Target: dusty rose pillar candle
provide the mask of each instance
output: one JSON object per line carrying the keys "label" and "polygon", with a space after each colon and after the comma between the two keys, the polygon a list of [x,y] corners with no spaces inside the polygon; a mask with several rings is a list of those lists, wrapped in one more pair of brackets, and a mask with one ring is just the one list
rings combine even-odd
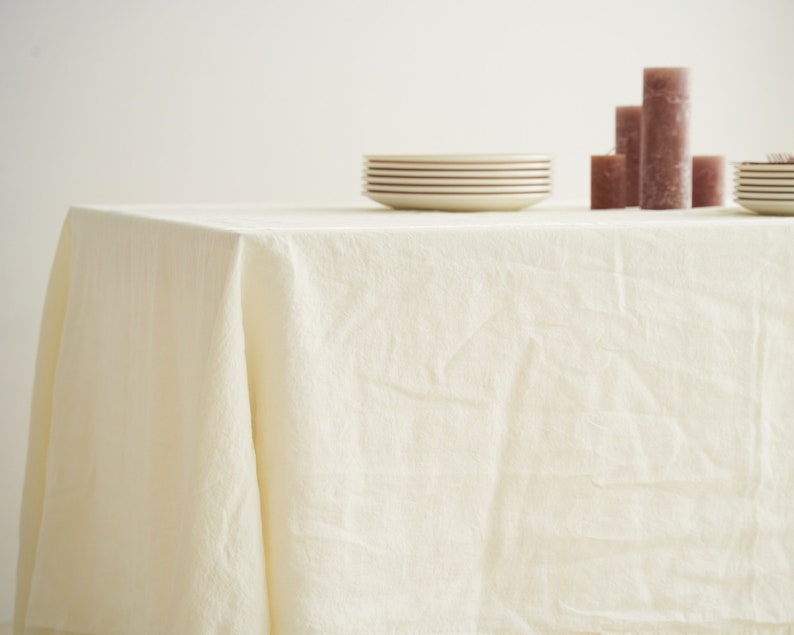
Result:
{"label": "dusty rose pillar candle", "polygon": [[692,207],[719,206],[724,205],[724,186],[725,158],[721,156],[692,156]]}
{"label": "dusty rose pillar candle", "polygon": [[644,209],[663,209],[690,208],[692,203],[691,189],[692,185],[690,142],[690,71],[686,68],[645,68],[644,75],[642,127],[640,206]]}
{"label": "dusty rose pillar candle", "polygon": [[625,208],[626,204],[626,155],[613,155],[591,156],[591,209],[602,209]]}
{"label": "dusty rose pillar candle", "polygon": [[640,165],[642,115],[642,106],[618,106],[616,110],[616,153],[626,155],[626,205],[631,207],[639,205]]}

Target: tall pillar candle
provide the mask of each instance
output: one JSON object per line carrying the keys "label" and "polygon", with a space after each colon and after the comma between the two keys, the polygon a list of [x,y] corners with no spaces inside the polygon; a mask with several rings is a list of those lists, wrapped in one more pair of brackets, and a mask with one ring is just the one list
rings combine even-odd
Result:
{"label": "tall pillar candle", "polygon": [[603,209],[626,208],[626,155],[603,155],[601,156],[591,156],[591,209]]}
{"label": "tall pillar candle", "polygon": [[725,158],[721,156],[692,156],[692,207],[719,206],[724,205],[724,186]]}
{"label": "tall pillar candle", "polygon": [[640,207],[644,209],[678,209],[692,207],[692,187],[690,141],[690,71],[686,68],[645,68],[644,73],[642,131]]}
{"label": "tall pillar candle", "polygon": [[618,106],[616,110],[616,153],[626,155],[626,205],[632,207],[639,206],[640,166],[642,111],[642,106]]}

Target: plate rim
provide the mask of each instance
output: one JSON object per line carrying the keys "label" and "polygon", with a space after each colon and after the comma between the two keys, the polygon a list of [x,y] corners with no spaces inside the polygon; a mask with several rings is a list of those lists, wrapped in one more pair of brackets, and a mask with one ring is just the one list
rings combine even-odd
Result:
{"label": "plate rim", "polygon": [[502,187],[527,186],[531,187],[545,185],[551,185],[552,179],[547,179],[524,180],[518,179],[502,179],[499,183],[492,180],[462,179],[448,179],[430,178],[422,180],[403,180],[394,178],[382,177],[374,177],[361,180],[364,184],[371,184],[396,185],[426,187],[440,186],[445,187]]}
{"label": "plate rim", "polygon": [[794,178],[774,178],[752,179],[748,177],[737,177],[732,180],[734,184],[744,182],[748,180],[758,181],[762,181],[761,185],[774,185],[780,183],[781,181],[785,184],[789,183],[794,182]]}
{"label": "plate rim", "polygon": [[551,194],[553,190],[547,189],[528,190],[504,191],[478,191],[456,192],[442,192],[430,190],[429,191],[407,192],[402,190],[378,189],[365,189],[361,192],[366,195],[370,193],[383,194],[391,194],[404,195],[444,197],[445,196],[451,197],[462,196],[466,197],[477,196],[498,196],[523,195],[546,194]]}
{"label": "plate rim", "polygon": [[[505,170],[434,170],[404,170],[392,168],[366,169],[362,171],[365,175],[382,176],[393,176],[403,178],[498,178],[534,178],[551,174],[553,170],[549,168]],[[477,177],[469,173],[482,174],[484,176]],[[503,174],[507,176],[498,176]]]}
{"label": "plate rim", "polygon": [[734,189],[734,193],[756,193],[779,194],[787,194],[789,193],[794,194],[794,186],[786,188],[781,188],[773,190],[765,189],[761,186],[756,187],[748,186],[738,187]]}
{"label": "plate rim", "polygon": [[541,181],[533,183],[514,182],[506,183],[502,185],[490,185],[487,183],[439,183],[435,182],[429,183],[395,183],[391,181],[364,181],[364,187],[372,187],[376,188],[383,187],[415,187],[428,188],[441,187],[445,188],[454,187],[461,188],[465,191],[471,189],[483,188],[488,189],[522,187],[551,187],[551,181]]}
{"label": "plate rim", "polygon": [[739,203],[744,202],[767,204],[781,205],[786,206],[790,206],[794,209],[794,196],[790,199],[764,199],[740,197],[734,197],[734,201]]}
{"label": "plate rim", "polygon": [[394,169],[418,171],[425,170],[444,171],[448,171],[452,172],[465,170],[488,171],[505,171],[539,169],[551,169],[553,164],[550,162],[538,162],[494,163],[470,163],[466,164],[444,163],[409,163],[385,162],[383,163],[367,163],[364,168],[366,170],[373,168],[380,169]]}
{"label": "plate rim", "polygon": [[750,165],[746,164],[738,164],[735,170],[736,173],[754,173],[758,172],[779,173],[781,172],[786,173],[790,172],[794,173],[794,164],[754,164]]}
{"label": "plate rim", "polygon": [[369,162],[412,163],[511,163],[534,162],[544,160],[551,160],[553,155],[546,153],[475,153],[471,154],[455,153],[450,154],[436,153],[426,154],[364,154],[363,157]]}

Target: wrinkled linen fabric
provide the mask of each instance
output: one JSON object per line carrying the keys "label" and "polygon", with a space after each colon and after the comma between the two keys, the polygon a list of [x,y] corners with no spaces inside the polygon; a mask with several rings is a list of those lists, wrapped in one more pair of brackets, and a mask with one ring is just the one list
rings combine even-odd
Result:
{"label": "wrinkled linen fabric", "polygon": [[252,206],[160,207],[73,207],[66,220],[52,271],[42,324],[23,503],[15,621],[17,635],[183,633],[365,634],[572,633],[792,633],[794,629],[794,220],[712,209],[687,212],[532,210],[522,213],[446,214],[348,208],[310,210]]}

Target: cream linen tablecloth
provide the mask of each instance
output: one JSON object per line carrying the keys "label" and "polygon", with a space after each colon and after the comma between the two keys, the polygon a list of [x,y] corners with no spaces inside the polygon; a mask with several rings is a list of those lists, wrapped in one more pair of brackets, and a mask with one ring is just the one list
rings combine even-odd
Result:
{"label": "cream linen tablecloth", "polygon": [[792,633],[794,622],[794,219],[748,216],[734,210],[677,212],[531,210],[524,213],[450,214],[354,209],[83,207],[70,210],[56,255],[42,325],[24,497],[15,632],[31,634],[374,634],[594,632]]}

